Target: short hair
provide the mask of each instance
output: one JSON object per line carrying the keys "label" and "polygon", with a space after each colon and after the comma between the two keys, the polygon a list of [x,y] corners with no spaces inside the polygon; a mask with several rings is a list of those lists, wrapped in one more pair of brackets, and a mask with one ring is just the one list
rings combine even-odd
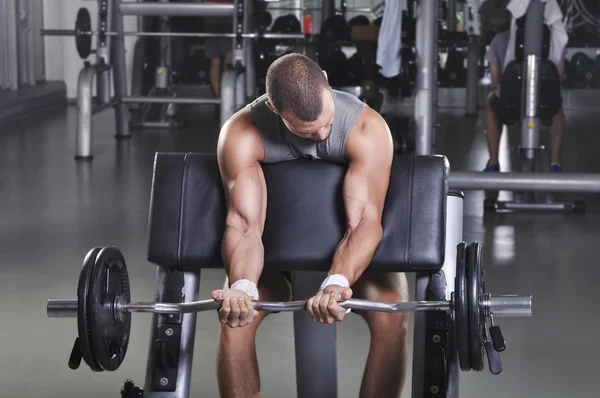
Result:
{"label": "short hair", "polygon": [[322,97],[324,89],[330,86],[321,68],[309,58],[301,54],[291,53],[276,59],[270,66],[266,75],[266,93],[269,101],[279,113],[286,111],[291,112],[303,121],[315,121],[320,115],[323,108]]}

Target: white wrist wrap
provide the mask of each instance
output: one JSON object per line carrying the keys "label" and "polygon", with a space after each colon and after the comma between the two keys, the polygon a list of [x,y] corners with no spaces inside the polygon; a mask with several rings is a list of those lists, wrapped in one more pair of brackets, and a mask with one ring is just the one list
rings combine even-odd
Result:
{"label": "white wrist wrap", "polygon": [[[327,286],[332,285],[337,285],[345,288],[349,288],[349,282],[346,277],[340,274],[335,274],[328,276],[322,283],[319,290],[324,290]],[[349,307],[345,313],[349,313],[351,310]]]}
{"label": "white wrist wrap", "polygon": [[236,290],[244,292],[255,300],[258,300],[259,296],[258,291],[256,284],[249,280],[245,279],[241,279],[232,284],[230,288],[232,290]]}
{"label": "white wrist wrap", "polygon": [[346,277],[340,274],[334,274],[329,276],[328,276],[323,282],[320,287],[320,290],[324,290],[327,286],[332,285],[336,285],[341,286],[345,288],[349,288],[349,282]]}

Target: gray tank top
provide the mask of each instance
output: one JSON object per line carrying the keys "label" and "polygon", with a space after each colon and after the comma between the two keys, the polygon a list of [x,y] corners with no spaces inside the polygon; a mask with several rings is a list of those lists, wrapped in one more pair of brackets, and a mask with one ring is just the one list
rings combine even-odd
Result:
{"label": "gray tank top", "polygon": [[274,163],[301,158],[320,159],[336,163],[346,163],[345,148],[347,136],[354,125],[365,104],[356,97],[350,94],[341,91],[331,90],[334,104],[334,119],[331,133],[328,138],[321,142],[317,142],[301,138],[290,132],[279,116],[271,111],[266,105],[267,96],[263,95],[248,105],[252,113],[253,121],[261,136],[265,154],[264,163]]}

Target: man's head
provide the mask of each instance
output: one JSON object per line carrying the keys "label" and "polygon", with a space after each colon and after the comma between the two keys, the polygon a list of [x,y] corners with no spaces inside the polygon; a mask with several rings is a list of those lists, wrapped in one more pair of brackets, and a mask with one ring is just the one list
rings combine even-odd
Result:
{"label": "man's head", "polygon": [[272,63],[267,72],[266,79],[266,92],[268,99],[267,104],[272,111],[279,115],[292,133],[300,137],[316,141],[321,141],[327,138],[330,134],[333,121],[334,109],[333,99],[329,87],[326,74],[317,64],[307,57],[300,54],[293,53],[281,57]]}

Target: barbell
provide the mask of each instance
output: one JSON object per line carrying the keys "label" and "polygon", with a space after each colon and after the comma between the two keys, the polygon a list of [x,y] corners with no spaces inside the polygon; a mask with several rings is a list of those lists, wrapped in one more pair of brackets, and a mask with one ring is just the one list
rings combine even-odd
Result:
{"label": "barbell", "polygon": [[[50,299],[47,303],[47,314],[49,318],[77,318],[78,334],[69,361],[69,368],[78,369],[82,358],[93,371],[115,371],[124,360],[129,340],[131,324],[131,314],[135,312],[166,314],[181,314],[217,310],[221,307],[221,301],[209,300],[179,303],[145,302],[131,302],[129,279],[125,260],[121,252],[113,247],[96,247],[87,253],[80,272],[76,299]],[[471,369],[479,371],[484,368],[483,356],[486,351],[492,373],[500,373],[501,369],[498,353],[504,350],[506,345],[499,328],[493,324],[493,317],[531,316],[531,296],[496,296],[485,293],[481,246],[478,242],[468,245],[461,243],[458,247],[457,266],[454,292],[450,300],[433,301],[379,302],[357,299],[351,299],[338,303],[341,307],[358,311],[373,311],[393,313],[401,313],[427,311],[442,311],[447,313],[454,332],[456,347],[461,369],[466,371]],[[280,302],[252,301],[253,307],[260,311],[273,312],[306,311],[306,301],[302,301]]]}
{"label": "barbell", "polygon": [[83,7],[78,11],[75,23],[75,29],[71,30],[67,29],[41,29],[39,33],[43,36],[74,36],[78,53],[81,58],[85,59],[92,53],[92,44],[91,37],[99,35],[114,36],[134,36],[157,37],[182,37],[205,38],[235,38],[239,36],[243,38],[260,38],[270,40],[303,40],[307,38],[307,35],[300,33],[243,33],[239,35],[235,33],[214,33],[192,32],[146,32],[124,31],[93,31],[91,28],[91,17],[89,11]]}

